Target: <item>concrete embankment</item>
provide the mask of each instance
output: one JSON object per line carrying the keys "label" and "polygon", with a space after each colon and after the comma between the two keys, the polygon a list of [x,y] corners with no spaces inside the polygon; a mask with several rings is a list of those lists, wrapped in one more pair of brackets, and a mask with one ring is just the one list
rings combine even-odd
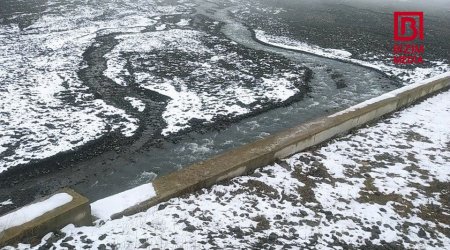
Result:
{"label": "concrete embankment", "polygon": [[146,209],[168,199],[211,186],[221,181],[251,172],[257,168],[268,165],[279,159],[284,158],[330,139],[339,135],[347,133],[351,130],[378,119],[387,114],[408,106],[413,103],[450,87],[450,72],[449,72],[393,91],[354,106],[330,116],[322,117],[275,134],[263,139],[232,150],[204,161],[199,162],[176,172],[157,178],[152,182],[157,195],[151,199],[112,216],[112,218],[118,218],[125,215],[130,215]]}
{"label": "concrete embankment", "polygon": [[40,241],[40,237],[44,236],[47,232],[55,231],[69,224],[73,224],[79,226],[88,225],[92,224],[92,220],[91,211],[88,199],[69,189],[64,189],[60,192],[29,205],[18,209],[0,217],[0,247],[25,241],[30,242]]}

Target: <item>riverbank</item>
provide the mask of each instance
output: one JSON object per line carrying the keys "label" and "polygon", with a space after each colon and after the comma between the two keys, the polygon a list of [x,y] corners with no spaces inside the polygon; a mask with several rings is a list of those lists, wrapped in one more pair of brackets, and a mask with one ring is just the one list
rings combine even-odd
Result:
{"label": "riverbank", "polygon": [[[256,171],[250,176],[237,177],[228,182],[179,198],[172,199],[142,213],[112,221],[97,221],[96,226],[76,228],[69,225],[58,233],[47,235],[38,247],[79,248],[86,247],[101,248],[207,248],[260,248],[281,247],[292,248],[305,247],[325,249],[330,248],[353,248],[376,249],[383,247],[402,249],[441,249],[450,247],[449,203],[450,169],[450,129],[445,125],[450,123],[450,91],[446,91],[391,116],[368,127],[357,130],[351,134],[331,141],[325,145],[298,154]],[[27,248],[25,244],[18,248]]]}

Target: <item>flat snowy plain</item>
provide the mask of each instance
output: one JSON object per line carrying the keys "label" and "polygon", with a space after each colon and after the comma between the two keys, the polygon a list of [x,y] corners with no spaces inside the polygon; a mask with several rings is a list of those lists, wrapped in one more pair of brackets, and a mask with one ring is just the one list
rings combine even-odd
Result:
{"label": "flat snowy plain", "polygon": [[[449,201],[450,189],[450,128],[450,91],[439,94],[405,110],[395,113],[390,117],[346,136],[334,140],[321,147],[303,152],[256,171],[250,176],[238,177],[226,183],[179,198],[175,198],[136,215],[110,221],[97,220],[95,226],[78,228],[70,225],[55,234],[48,234],[36,248],[73,248],[126,249],[141,248],[228,249],[271,248],[275,249],[304,247],[320,249],[339,249],[352,248],[377,249],[383,247],[398,249],[445,249],[450,247],[450,205]],[[20,244],[18,249],[29,249],[30,245]]]}

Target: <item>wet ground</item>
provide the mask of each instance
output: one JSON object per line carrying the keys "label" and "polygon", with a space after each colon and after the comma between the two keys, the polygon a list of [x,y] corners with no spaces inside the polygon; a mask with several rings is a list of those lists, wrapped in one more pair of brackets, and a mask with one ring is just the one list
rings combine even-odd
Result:
{"label": "wet ground", "polygon": [[[358,65],[285,49],[262,43],[255,39],[253,29],[261,29],[270,32],[284,31],[281,33],[300,40],[305,36],[314,44],[326,47],[345,49],[362,58],[367,53],[385,55],[386,45],[385,23],[378,20],[386,17],[386,12],[373,12],[367,16],[365,8],[343,5],[306,5],[288,1],[282,6],[275,6],[264,1],[256,1],[251,7],[251,15],[245,16],[247,6],[234,2],[197,1],[192,5],[166,1],[158,2],[156,6],[166,6],[164,10],[139,2],[119,7],[125,10],[134,10],[137,14],[121,17],[111,9],[93,17],[80,17],[76,22],[64,25],[87,28],[79,30],[92,38],[77,51],[80,56],[78,64],[70,71],[75,73],[65,80],[71,89],[71,79],[79,80],[79,89],[57,97],[66,106],[83,107],[100,100],[105,103],[95,116],[104,119],[105,128],[90,139],[86,137],[75,140],[71,151],[40,159],[33,159],[27,163],[15,165],[0,175],[0,201],[11,199],[13,204],[0,207],[2,213],[64,187],[70,187],[94,200],[152,180],[157,176],[176,170],[191,163],[311,119],[340,110],[401,86],[398,79],[387,76],[382,72]],[[44,32],[50,28],[29,26],[42,16],[54,14],[50,11],[78,9],[77,2],[34,2],[36,9],[28,2],[17,7],[13,2],[0,1],[2,8],[0,23],[6,25],[17,23],[26,32]],[[351,31],[356,24],[350,16],[355,13],[367,17],[367,22],[377,20],[373,26],[376,31],[365,30],[359,39],[349,43],[349,34],[337,28],[326,30],[326,35],[320,32],[323,27],[330,27],[330,17],[339,17],[339,26]],[[430,49],[430,60],[448,59],[447,44],[440,41],[450,34],[442,24],[446,19],[439,18],[432,25],[437,45]],[[118,30],[108,31],[111,24],[96,23],[97,19],[143,17],[139,13],[155,11],[144,21],[115,24]],[[101,112],[106,106],[125,111],[129,117],[113,112]],[[12,147],[0,153],[4,159],[14,156]],[[133,119],[137,121],[137,128],[126,137],[128,125],[135,123]],[[295,16],[292,11],[310,12],[315,14]],[[364,41],[364,51],[351,50]],[[81,103],[75,92],[88,95]],[[96,24],[96,32],[92,33],[91,23]],[[51,130],[57,123],[46,125]],[[127,100],[137,100],[138,106]],[[281,7],[282,14],[276,14]],[[179,6],[172,10],[169,6]],[[171,81],[170,87],[164,83]],[[267,22],[261,22],[267,16]]]}

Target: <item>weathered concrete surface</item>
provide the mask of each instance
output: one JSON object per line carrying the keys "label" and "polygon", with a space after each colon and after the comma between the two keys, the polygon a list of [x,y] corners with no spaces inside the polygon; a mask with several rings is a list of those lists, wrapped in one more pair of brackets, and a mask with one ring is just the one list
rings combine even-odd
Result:
{"label": "weathered concrete surface", "polygon": [[433,78],[395,90],[332,115],[320,118],[312,121],[267,137],[263,139],[232,150],[204,161],[200,162],[168,175],[159,177],[152,182],[157,194],[154,198],[112,216],[113,219],[143,211],[157,204],[178,196],[204,188],[209,187],[221,181],[251,172],[257,168],[271,164],[276,160],[284,158],[321,143],[334,137],[348,132],[353,129],[380,118],[385,115],[410,105],[415,102],[450,87],[450,72]]}
{"label": "weathered concrete surface", "polygon": [[17,242],[39,243],[41,237],[49,232],[57,230],[69,224],[72,224],[80,226],[92,224],[91,210],[89,204],[89,200],[70,189],[64,189],[57,193],[67,193],[73,197],[72,201],[53,210],[33,220],[22,225],[10,228],[0,233],[0,247],[16,244]]}

